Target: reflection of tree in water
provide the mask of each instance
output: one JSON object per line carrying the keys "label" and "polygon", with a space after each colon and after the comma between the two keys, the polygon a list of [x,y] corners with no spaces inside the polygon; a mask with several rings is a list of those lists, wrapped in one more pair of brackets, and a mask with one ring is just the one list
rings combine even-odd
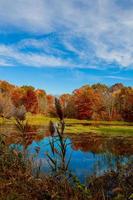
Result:
{"label": "reflection of tree in water", "polygon": [[133,138],[131,137],[126,138],[120,137],[114,137],[116,138],[109,139],[106,144],[108,151],[109,151],[117,155],[132,155],[133,153]]}
{"label": "reflection of tree in water", "polygon": [[133,162],[133,158],[132,153],[133,155],[133,149],[132,138],[126,138],[118,137],[113,138],[98,136],[88,136],[82,135],[74,137],[75,136],[71,136],[72,146],[73,150],[80,150],[84,152],[92,152],[95,158],[96,155],[96,160],[93,167],[91,174],[93,170],[93,174],[98,175],[100,175],[107,171],[114,170],[119,170],[121,164],[124,164],[129,162]]}
{"label": "reflection of tree in water", "polygon": [[77,136],[71,136],[72,146],[73,149],[76,150],[80,150],[86,152],[90,151],[95,153],[110,152],[116,155],[129,155],[133,154],[133,139],[130,137],[120,137],[110,138],[110,137],[94,136],[78,135],[80,136],[75,135]]}
{"label": "reflection of tree in water", "polygon": [[100,155],[100,159],[94,164],[94,166],[93,170],[94,174],[99,175],[103,174],[103,172],[111,171],[115,171],[114,170],[118,172],[121,168],[122,165],[129,163],[133,163],[133,157],[132,155],[124,157],[126,156],[122,155],[115,155],[109,152],[107,152],[105,153]]}
{"label": "reflection of tree in water", "polygon": [[84,134],[83,136],[79,136],[73,137],[71,138],[72,144],[72,148],[75,150],[80,150],[86,152],[91,151],[95,153],[99,153],[103,151],[103,144],[104,142],[102,137],[96,137],[92,136],[94,137],[90,136],[88,137],[87,135],[87,138]]}
{"label": "reflection of tree in water", "polygon": [[[84,152],[86,152],[90,151],[96,153],[110,152],[117,155],[129,155],[133,154],[133,141],[132,137],[108,137],[93,135],[88,135],[84,134],[76,135],[76,137],[74,134],[67,136],[70,137],[72,144],[72,149],[75,150],[80,150]],[[47,127],[45,126],[29,126],[27,130],[26,131],[25,137],[27,140],[27,145],[31,144],[33,140],[39,141],[45,137],[48,137],[50,134]],[[8,136],[7,139],[6,138],[8,144],[17,143],[21,142],[20,141],[20,135],[17,129],[12,125],[7,125],[7,123],[5,127],[4,125],[0,127],[0,133],[1,133]]]}
{"label": "reflection of tree in water", "polygon": [[[7,136],[6,139],[6,144],[20,143],[18,144],[22,143],[22,139],[25,141],[25,145],[26,147],[32,143],[34,141],[32,140],[38,141],[42,140],[46,135],[46,129],[45,127],[35,126],[29,126],[29,125],[27,126],[24,134],[23,135],[23,139],[22,137],[19,131],[19,129],[18,131],[14,125],[7,125],[2,127],[1,128],[0,133],[2,133]],[[48,137],[48,134],[47,135]]]}

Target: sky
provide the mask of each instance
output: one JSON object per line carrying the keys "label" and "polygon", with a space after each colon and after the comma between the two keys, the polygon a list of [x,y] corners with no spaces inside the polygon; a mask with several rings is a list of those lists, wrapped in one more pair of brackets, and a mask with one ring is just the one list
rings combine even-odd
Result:
{"label": "sky", "polygon": [[0,0],[0,79],[8,81],[16,85],[33,85],[34,87],[44,89],[47,93],[58,94],[71,92],[75,89],[87,84],[101,83],[109,85],[120,82],[128,86],[133,86],[133,0]]}

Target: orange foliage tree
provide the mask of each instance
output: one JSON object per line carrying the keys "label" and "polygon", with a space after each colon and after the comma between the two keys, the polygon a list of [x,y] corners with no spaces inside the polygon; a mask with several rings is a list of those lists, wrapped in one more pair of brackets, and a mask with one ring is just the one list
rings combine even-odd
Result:
{"label": "orange foliage tree", "polygon": [[76,112],[76,117],[79,119],[90,119],[94,117],[92,116],[97,114],[95,113],[99,114],[98,113],[101,108],[100,96],[96,93],[94,91],[91,87],[87,86],[83,86],[83,87],[79,89],[74,91],[74,97]]}

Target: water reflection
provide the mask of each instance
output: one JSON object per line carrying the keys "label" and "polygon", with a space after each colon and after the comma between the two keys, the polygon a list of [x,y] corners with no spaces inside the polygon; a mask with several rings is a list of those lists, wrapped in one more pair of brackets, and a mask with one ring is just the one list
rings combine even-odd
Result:
{"label": "water reflection", "polygon": [[93,135],[80,134],[80,135],[73,136],[75,135],[68,136],[71,138],[72,144],[72,148],[75,150],[80,150],[86,152],[90,151],[95,153],[110,152],[116,155],[132,155],[133,153],[133,137],[109,137]]}

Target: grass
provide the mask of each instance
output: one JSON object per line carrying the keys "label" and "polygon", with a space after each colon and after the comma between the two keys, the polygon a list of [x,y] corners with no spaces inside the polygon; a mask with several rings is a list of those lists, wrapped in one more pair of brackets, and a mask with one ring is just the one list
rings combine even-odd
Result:
{"label": "grass", "polygon": [[[114,121],[97,121],[85,120],[69,119],[65,119],[66,126],[65,133],[73,133],[77,134],[82,133],[93,133],[102,135],[117,136],[133,136],[133,122]],[[58,119],[56,118],[47,117],[42,115],[35,115],[27,114],[27,116],[26,118],[29,124],[31,125],[44,126],[48,126],[48,125],[51,119],[54,122],[58,122]],[[4,120],[0,118],[0,124],[3,124],[3,122],[6,124],[13,124],[14,122],[14,120],[13,119],[9,120]]]}
{"label": "grass", "polygon": [[[66,124],[95,124],[95,125],[99,124],[103,125],[101,124],[106,125],[129,125],[129,126],[133,125],[133,122],[116,121],[100,121],[86,120],[70,119],[65,119]],[[56,118],[47,117],[42,115],[34,115],[28,114],[27,117],[28,122],[32,125],[45,125],[49,124],[49,121],[52,120],[54,122],[58,122],[58,119]]]}
{"label": "grass", "polygon": [[28,160],[23,159],[23,154],[13,149],[12,150],[5,146],[0,143],[0,150],[2,151],[2,155],[0,155],[0,200],[26,200],[24,199],[32,200],[69,200],[67,199],[74,200],[89,200],[108,199],[108,195],[110,191],[110,199],[115,200],[121,200],[132,199],[133,193],[132,194],[133,188],[132,183],[133,179],[133,175],[131,165],[132,167],[132,162],[129,166],[124,165],[118,167],[118,170],[114,171],[110,171],[106,173],[99,177],[93,176],[88,179],[87,185],[81,184],[75,176],[72,176],[70,181],[67,177],[62,175],[58,175],[54,176],[50,175],[45,175],[41,176],[41,173],[38,177],[35,173],[33,177],[31,162],[30,164]]}
{"label": "grass", "polygon": [[41,174],[34,174],[33,176],[32,170],[32,166],[33,168],[31,161],[27,159],[25,159],[24,153],[16,150],[17,149],[12,149],[7,146],[2,138],[0,138],[0,152],[2,152],[2,154],[0,154],[0,200],[27,200],[25,199],[32,200],[62,200],[60,199],[69,200],[67,199],[74,200],[90,200],[90,194],[88,193],[84,190],[79,189],[78,185],[76,183],[71,185],[66,176],[59,176],[45,175],[41,176]]}
{"label": "grass", "polygon": [[79,125],[73,125],[69,127],[66,126],[66,133],[73,133],[77,134],[82,133],[92,133],[108,136],[133,136],[133,127],[131,126],[112,126],[114,125],[108,126],[104,125],[103,127],[103,125],[95,126],[86,126],[78,124]]}
{"label": "grass", "polygon": [[[66,124],[90,124],[94,125],[93,124],[97,125],[101,124],[99,125],[123,125],[121,126],[127,125],[131,126],[132,125],[133,127],[133,122],[117,121],[102,121],[86,120],[70,119],[65,119]],[[52,120],[54,122],[58,122],[58,119],[57,118],[47,117],[43,115],[37,114],[39,115],[33,115],[29,113],[28,113],[26,117],[27,121],[28,119],[29,124],[34,125],[48,125],[50,120]],[[14,122],[14,121],[12,118],[11,120],[0,118],[0,124],[6,123],[9,124],[13,124]]]}
{"label": "grass", "polygon": [[[82,133],[94,133],[102,135],[117,136],[133,136],[133,124],[132,122],[114,121],[97,121],[85,120],[69,119],[65,119],[66,126],[65,133],[73,133],[77,134]],[[50,120],[51,120],[54,122],[58,122],[58,119],[54,118],[47,117],[40,115],[32,116],[34,115],[28,115],[27,118],[29,124],[34,125],[48,125]]]}

